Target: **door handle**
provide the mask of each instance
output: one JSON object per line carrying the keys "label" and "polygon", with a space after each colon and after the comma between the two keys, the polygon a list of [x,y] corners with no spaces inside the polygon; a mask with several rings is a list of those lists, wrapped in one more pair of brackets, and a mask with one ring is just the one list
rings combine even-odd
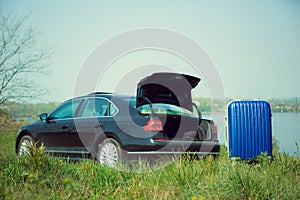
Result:
{"label": "door handle", "polygon": [[102,124],[97,124],[93,127],[97,128],[101,128],[102,126]]}
{"label": "door handle", "polygon": [[65,129],[70,128],[68,126],[64,125],[63,124],[62,129]]}

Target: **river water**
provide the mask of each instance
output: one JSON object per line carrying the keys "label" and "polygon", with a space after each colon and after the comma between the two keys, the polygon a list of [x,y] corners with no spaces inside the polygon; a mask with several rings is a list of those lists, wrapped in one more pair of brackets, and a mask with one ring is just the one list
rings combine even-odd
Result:
{"label": "river water", "polygon": [[[279,141],[280,151],[281,152],[285,152],[291,155],[295,154],[296,152],[296,156],[300,157],[299,146],[300,148],[300,113],[273,113],[272,116],[272,126],[273,134],[278,141]],[[297,148],[297,144],[299,145]]]}
{"label": "river water", "polygon": [[[300,113],[272,113],[272,135],[275,136],[276,140],[279,142],[280,152],[284,152],[288,154],[293,156],[300,157],[300,122]],[[213,118],[216,123],[217,123],[219,130],[219,139],[221,143],[224,143],[224,114],[215,114],[213,115],[204,115],[203,118]],[[297,144],[299,145],[297,148]]]}

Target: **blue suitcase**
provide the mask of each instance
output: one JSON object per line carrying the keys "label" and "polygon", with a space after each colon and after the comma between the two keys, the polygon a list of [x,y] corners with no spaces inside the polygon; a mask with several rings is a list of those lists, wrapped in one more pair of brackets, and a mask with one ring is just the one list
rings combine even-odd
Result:
{"label": "blue suitcase", "polygon": [[239,157],[243,160],[248,159],[252,159],[259,155],[263,152],[266,152],[270,157],[272,154],[272,137],[271,114],[271,109],[269,103],[265,101],[257,100],[248,100],[246,101],[234,101],[229,103],[227,109],[227,133],[226,135],[227,145],[230,157]]}

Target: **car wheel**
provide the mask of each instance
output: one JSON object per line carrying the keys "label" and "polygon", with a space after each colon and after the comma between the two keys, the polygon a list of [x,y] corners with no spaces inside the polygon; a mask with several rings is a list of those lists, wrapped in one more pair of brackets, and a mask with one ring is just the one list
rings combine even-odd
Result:
{"label": "car wheel", "polygon": [[26,136],[23,136],[19,142],[18,147],[18,149],[17,153],[19,156],[28,155],[30,154],[30,151],[29,151],[32,146],[32,145],[34,141],[32,137],[28,135],[24,135]]}
{"label": "car wheel", "polygon": [[110,167],[115,167],[121,162],[122,158],[121,153],[121,149],[119,143],[115,140],[111,138],[107,138],[99,145],[99,149],[98,151],[97,158],[101,165],[106,165]]}

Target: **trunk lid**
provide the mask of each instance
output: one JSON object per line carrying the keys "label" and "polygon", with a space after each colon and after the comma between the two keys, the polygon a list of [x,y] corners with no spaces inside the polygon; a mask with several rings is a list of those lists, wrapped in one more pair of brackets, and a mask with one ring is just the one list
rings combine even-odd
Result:
{"label": "trunk lid", "polygon": [[149,99],[153,103],[163,103],[170,104],[185,108],[192,111],[192,104],[191,90],[197,86],[200,81],[200,78],[194,77],[189,75],[176,73],[162,72],[164,73],[155,73],[142,79],[137,86],[137,103],[136,107],[146,104],[148,104],[144,101],[140,101],[141,97]]}

